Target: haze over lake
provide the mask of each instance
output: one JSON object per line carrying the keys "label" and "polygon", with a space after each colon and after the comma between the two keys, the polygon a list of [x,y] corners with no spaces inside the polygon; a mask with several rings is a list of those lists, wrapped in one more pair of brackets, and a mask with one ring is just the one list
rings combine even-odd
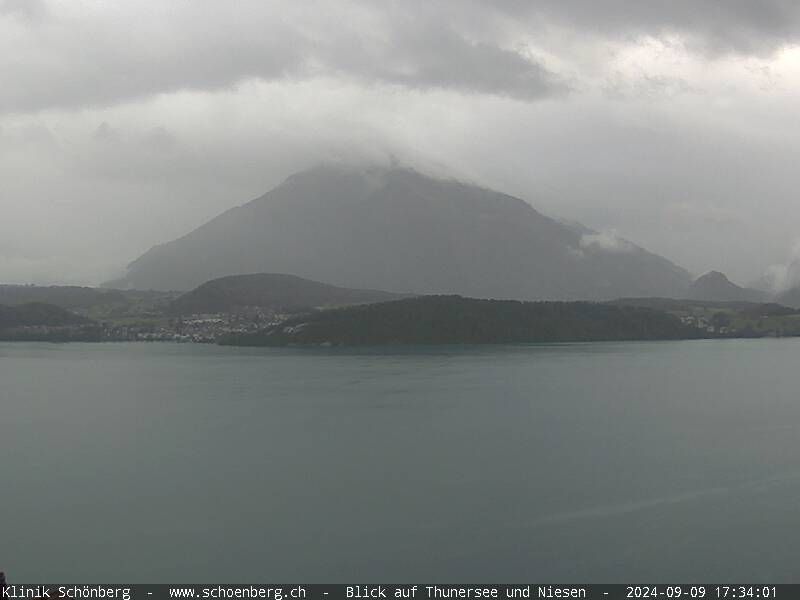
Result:
{"label": "haze over lake", "polygon": [[796,582],[800,539],[800,400],[799,339],[671,342],[300,351],[169,344],[0,344],[0,479],[3,488],[0,560],[11,582],[54,580],[69,582],[297,582],[706,581]]}

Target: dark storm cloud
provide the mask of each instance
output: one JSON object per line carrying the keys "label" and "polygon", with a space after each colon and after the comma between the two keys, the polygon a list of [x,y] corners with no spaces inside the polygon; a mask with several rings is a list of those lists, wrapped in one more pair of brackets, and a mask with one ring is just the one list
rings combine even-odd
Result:
{"label": "dark storm cloud", "polygon": [[0,112],[25,112],[51,108],[77,108],[88,106],[108,105],[181,89],[210,90],[231,85],[247,77],[280,78],[300,65],[301,57],[288,33],[271,32],[262,39],[238,35],[233,31],[196,31],[189,35],[180,35],[180,23],[164,22],[163,29],[152,23],[129,27],[123,23],[85,22],[73,18],[62,21],[28,25],[35,48],[29,53],[22,52],[0,59],[0,77],[10,84],[0,87]]}
{"label": "dark storm cloud", "polygon": [[43,109],[109,105],[176,90],[218,90],[250,78],[273,80],[328,76],[421,89],[437,88],[506,96],[528,101],[563,92],[569,87],[565,80],[516,43],[515,34],[545,41],[547,26],[556,25],[606,38],[624,39],[640,35],[681,35],[689,46],[712,52],[765,53],[797,40],[800,29],[800,3],[788,0],[673,0],[669,2],[614,0],[554,0],[491,2],[466,1],[416,2],[239,2],[232,4],[201,2],[87,4],[80,2],[44,5],[43,0],[0,0],[0,24],[9,43],[0,59],[0,112],[24,112]]}
{"label": "dark storm cloud", "polygon": [[534,99],[564,90],[564,84],[537,61],[514,50],[505,48],[496,40],[471,40],[446,20],[446,14],[427,14],[416,20],[409,6],[384,10],[378,5],[311,3],[288,11],[285,3],[240,2],[223,8],[212,3],[171,3],[168,8],[143,3],[140,14],[75,4],[67,10],[52,10],[43,24],[14,18],[27,8],[16,0],[5,0],[0,24],[18,38],[20,46],[0,59],[0,77],[9,84],[0,87],[0,112],[24,112],[44,109],[110,105],[152,95],[186,89],[214,91],[251,78],[274,80],[332,76],[370,83],[394,84],[412,88],[442,88]]}
{"label": "dark storm cloud", "polygon": [[361,79],[405,86],[412,88],[437,88],[502,95],[525,100],[532,100],[567,90],[566,83],[535,61],[515,51],[505,49],[493,44],[468,40],[452,27],[436,23],[408,24],[393,31],[390,43],[366,44],[356,38],[343,40],[331,48],[335,60],[329,66],[343,75],[352,74]]}

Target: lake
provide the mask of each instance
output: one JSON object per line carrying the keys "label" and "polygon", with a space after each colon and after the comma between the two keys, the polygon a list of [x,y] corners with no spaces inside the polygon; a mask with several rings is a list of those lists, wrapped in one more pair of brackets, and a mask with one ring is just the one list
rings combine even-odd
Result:
{"label": "lake", "polygon": [[356,582],[727,582],[800,582],[800,339],[771,339],[358,350],[246,349],[185,344],[0,344],[0,566],[11,583],[36,582]]}

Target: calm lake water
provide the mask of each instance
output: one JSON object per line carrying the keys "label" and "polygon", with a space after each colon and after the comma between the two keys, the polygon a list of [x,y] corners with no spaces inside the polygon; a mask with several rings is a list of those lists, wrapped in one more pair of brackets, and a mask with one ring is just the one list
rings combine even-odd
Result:
{"label": "calm lake water", "polygon": [[243,349],[171,344],[0,344],[0,565],[12,583],[46,581],[83,582],[606,582],[800,582],[800,340],[733,340],[648,343],[615,343],[368,351]]}

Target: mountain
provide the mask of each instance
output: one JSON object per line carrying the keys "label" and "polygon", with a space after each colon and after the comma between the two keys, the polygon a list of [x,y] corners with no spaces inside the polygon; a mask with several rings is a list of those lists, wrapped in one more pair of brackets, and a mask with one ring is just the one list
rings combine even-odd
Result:
{"label": "mountain", "polygon": [[318,345],[461,344],[674,339],[701,338],[700,330],[683,324],[678,317],[652,309],[583,302],[527,302],[465,298],[458,296],[425,296],[389,302],[321,311],[286,321],[267,330],[250,334],[236,334],[220,341],[224,344],[256,346]]}
{"label": "mountain", "polygon": [[730,281],[724,274],[718,271],[711,271],[696,279],[690,286],[688,295],[689,299],[697,300],[727,302],[762,302],[767,299],[767,295],[759,290],[739,286]]}
{"label": "mountain", "polygon": [[253,307],[273,309],[293,310],[316,307],[346,305],[379,302],[401,298],[402,295],[379,291],[342,288],[285,274],[262,273],[258,274],[228,276],[210,281],[179,297],[169,305],[168,311],[173,314],[181,314],[235,312],[238,308]]}
{"label": "mountain", "polygon": [[349,288],[386,290],[420,294],[454,293],[482,298],[539,299],[608,299],[621,296],[682,296],[690,283],[689,274],[669,261],[621,239],[547,217],[519,198],[453,180],[437,179],[406,168],[354,168],[322,166],[292,176],[264,196],[222,214],[182,238],[154,247],[129,265],[125,278],[112,283],[121,288],[190,290],[213,278],[229,275],[264,272],[288,273]]}

